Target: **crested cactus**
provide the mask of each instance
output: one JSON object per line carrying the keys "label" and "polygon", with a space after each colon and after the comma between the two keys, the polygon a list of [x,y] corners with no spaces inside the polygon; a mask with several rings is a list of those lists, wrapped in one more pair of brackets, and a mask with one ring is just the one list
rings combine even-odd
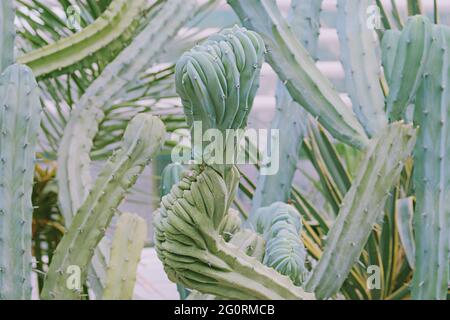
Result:
{"label": "crested cactus", "polygon": [[410,17],[398,40],[397,49],[394,55],[395,59],[392,66],[391,76],[389,80],[389,94],[387,98],[387,109],[389,114],[389,118],[393,121],[403,119],[407,105],[412,103],[424,75],[428,55],[432,41],[432,24],[429,19],[423,16]]}
{"label": "crested cactus", "polygon": [[146,221],[135,214],[123,213],[118,220],[111,248],[111,252],[105,288],[103,296],[103,300],[128,300],[132,299],[136,278],[137,267],[140,260],[141,254],[147,234]]}
{"label": "crested cactus", "polygon": [[81,63],[87,67],[98,58],[102,58],[106,55],[113,56],[119,52],[130,43],[141,24],[140,21],[143,17],[149,2],[145,0],[136,0],[132,1],[122,0],[113,0],[105,11],[97,20],[81,31],[71,36],[63,38],[58,41],[18,57],[18,62],[29,66],[37,77],[54,76],[63,73],[68,73],[73,69],[79,68]]}
{"label": "crested cactus", "polygon": [[31,299],[31,227],[33,210],[31,200],[34,166],[35,152],[40,121],[41,106],[39,99],[39,92],[36,81],[30,69],[26,66],[14,64],[8,67],[0,77],[0,237],[0,299]]}
{"label": "crested cactus", "polygon": [[15,37],[14,20],[14,9],[12,0],[2,0],[0,4],[0,74],[10,65],[14,63],[14,41]]}
{"label": "crested cactus", "polygon": [[393,123],[372,141],[360,166],[352,186],[344,198],[337,218],[327,236],[325,249],[318,263],[313,270],[306,284],[306,289],[314,292],[319,299],[330,297],[338,291],[345,280],[352,266],[357,260],[360,255],[373,227],[383,211],[385,203],[391,190],[399,177],[405,161],[410,155],[414,147],[416,136],[415,129],[410,125],[405,125],[401,123]]}
{"label": "crested cactus", "polygon": [[300,215],[294,207],[280,202],[276,202],[267,207],[262,207],[255,211],[249,219],[258,233],[262,234],[266,242],[266,246],[263,263],[268,266],[287,276],[297,285],[301,285],[307,273],[305,266],[306,251],[302,242],[300,235],[302,228],[302,224]]}
{"label": "crested cactus", "polygon": [[418,299],[445,299],[447,294],[447,286],[449,278],[449,263],[450,205],[449,201],[450,179],[450,150],[448,146],[450,142],[449,109],[449,89],[448,85],[450,68],[450,28],[443,26],[435,26],[433,30],[433,41],[430,49],[428,66],[423,80],[416,97],[414,117],[414,123],[420,127],[418,139],[415,150],[414,184],[416,195],[416,204],[414,216],[415,242],[416,249],[415,262],[415,269],[412,286],[412,297]]}
{"label": "crested cactus", "polygon": [[302,106],[318,120],[334,137],[361,149],[367,145],[368,138],[353,112],[347,107],[326,77],[322,75],[315,65],[314,61],[289,28],[288,24],[284,20],[274,0],[243,1],[233,0],[227,0],[244,25],[248,28],[257,32],[261,35],[266,46],[266,58],[285,85],[294,100]]}
{"label": "crested cactus", "polygon": [[242,222],[239,213],[235,210],[231,208],[228,211],[228,213],[224,218],[220,224],[218,229],[219,233],[224,239],[227,242],[235,236],[235,235],[240,229]]}
{"label": "crested cactus", "polygon": [[279,274],[274,270],[265,266],[254,258],[248,256],[233,245],[225,242],[218,232],[219,225],[228,211],[229,205],[229,198],[235,196],[230,192],[238,182],[239,176],[236,168],[232,167],[228,184],[219,172],[208,166],[199,166],[183,178],[162,200],[160,209],[156,211],[154,219],[157,253],[164,266],[170,280],[207,294],[213,294],[221,297],[239,299],[299,299],[312,297],[300,288],[293,285],[290,279]]}
{"label": "crested cactus", "polygon": [[69,288],[66,284],[68,277],[67,271],[70,266],[77,266],[81,273],[81,283],[85,282],[87,275],[87,269],[96,247],[103,237],[108,226],[119,205],[122,201],[128,189],[134,185],[138,176],[151,159],[161,148],[165,134],[164,125],[158,118],[144,114],[139,114],[130,122],[124,135],[121,148],[108,160],[83,204],[79,208],[67,232],[59,244],[49,268],[42,294],[43,299],[75,299],[80,298],[79,288]]}
{"label": "crested cactus", "polygon": [[345,73],[346,86],[352,102],[353,109],[359,120],[363,125],[366,132],[370,137],[381,131],[387,124],[387,119],[384,110],[384,97],[380,82],[380,64],[376,55],[376,43],[374,32],[367,28],[367,9],[373,1],[367,0],[354,1],[352,0],[338,0],[337,3],[338,8],[337,27],[340,43],[341,59],[344,67]]}

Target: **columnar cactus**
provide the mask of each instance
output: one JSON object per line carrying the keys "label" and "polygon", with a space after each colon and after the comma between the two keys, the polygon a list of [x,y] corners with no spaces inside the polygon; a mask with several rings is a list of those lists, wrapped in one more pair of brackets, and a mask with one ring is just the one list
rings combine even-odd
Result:
{"label": "columnar cactus", "polygon": [[39,92],[36,81],[30,69],[26,66],[14,64],[8,67],[0,77],[0,299],[29,299],[31,295],[31,225],[33,209],[31,199],[34,171],[35,153],[40,122],[41,105],[39,99]]}
{"label": "columnar cactus", "polygon": [[244,25],[257,32],[263,39],[266,46],[266,58],[285,85],[294,100],[300,104],[318,120],[334,137],[359,148],[365,147],[368,140],[363,128],[351,110],[347,107],[329,81],[317,68],[314,61],[295,36],[282,16],[274,0],[243,1],[235,0],[227,0]]}
{"label": "columnar cactus", "polygon": [[399,30],[386,30],[383,35],[381,44],[382,58],[382,63],[384,71],[384,76],[388,83],[391,83],[392,74],[394,67],[395,63],[395,59],[401,33]]}
{"label": "columnar cactus", "polygon": [[330,297],[338,291],[345,280],[352,266],[356,262],[360,255],[373,227],[383,211],[385,203],[390,191],[398,180],[405,161],[410,155],[414,147],[416,137],[415,130],[411,125],[405,125],[401,123],[393,123],[374,139],[369,146],[352,185],[344,198],[337,218],[327,236],[325,249],[306,284],[306,289],[314,292],[319,299]]}
{"label": "columnar cactus", "polygon": [[387,124],[387,119],[384,110],[384,97],[380,82],[380,64],[376,55],[376,42],[375,33],[367,27],[367,9],[372,2],[369,0],[338,0],[337,3],[338,8],[337,27],[340,43],[341,58],[345,72],[346,87],[352,101],[353,110],[364,127],[367,134],[371,137],[382,130]]}
{"label": "columnar cactus", "polygon": [[445,299],[447,295],[447,285],[449,280],[450,204],[450,160],[449,89],[448,85],[450,70],[450,29],[445,26],[435,26],[433,32],[433,39],[426,71],[420,88],[417,94],[415,106],[414,123],[420,127],[417,145],[415,149],[414,178],[414,183],[416,194],[416,206],[414,216],[415,242],[416,246],[415,267],[412,288],[412,297],[418,299]]}
{"label": "columnar cactus", "polygon": [[80,291],[73,288],[68,288],[66,282],[70,274],[67,274],[69,266],[77,266],[81,272],[81,283],[85,282],[87,275],[87,269],[96,247],[104,235],[107,227],[129,188],[134,185],[138,176],[151,159],[160,149],[164,140],[165,132],[164,125],[158,118],[144,114],[138,114],[129,124],[124,135],[121,148],[110,158],[100,173],[88,196],[77,212],[67,232],[62,239],[57,248],[49,268],[42,294],[43,299],[75,299],[80,298]]}
{"label": "columnar cactus", "polygon": [[[278,79],[276,90],[276,106],[275,115],[271,124],[271,128],[279,131],[279,161],[282,165],[279,166],[278,172],[272,175],[260,175],[255,193],[252,200],[252,211],[262,206],[266,206],[277,201],[287,202],[290,196],[292,183],[297,166],[299,153],[305,135],[307,130],[306,123],[309,117],[304,109],[294,101],[282,82]],[[295,0],[291,2],[291,8],[288,17],[288,21],[292,31],[305,47],[315,60],[317,57],[317,51],[320,26],[320,16],[322,0],[314,1],[307,1]]]}
{"label": "columnar cactus", "polygon": [[15,37],[14,20],[15,15],[14,13],[13,0],[2,0],[0,4],[0,74],[10,65],[14,63],[14,41]]}
{"label": "columnar cactus", "polygon": [[103,14],[91,24],[81,31],[70,36],[19,57],[18,62],[29,66],[37,77],[42,77],[55,76],[62,73],[67,73],[74,69],[78,68],[81,63],[87,67],[94,61],[107,55],[112,57],[119,52],[130,43],[141,24],[142,19],[148,5],[148,1],[144,0],[136,0],[132,1],[122,0],[113,0]]}
{"label": "columnar cactus", "polygon": [[396,52],[389,52],[395,57],[389,83],[389,94],[387,98],[387,109],[391,120],[399,120],[403,118],[407,105],[412,103],[423,77],[427,63],[428,55],[432,41],[432,23],[424,16],[415,16],[410,18],[402,31],[398,42]]}
{"label": "columnar cactus", "polygon": [[146,221],[135,214],[123,213],[118,220],[111,249],[110,261],[109,262],[105,289],[103,296],[103,300],[128,300],[132,299],[136,277],[137,269],[146,238],[147,234],[147,230]]}
{"label": "columnar cactus", "polygon": [[172,163],[165,167],[161,175],[160,192],[161,197],[162,197],[169,193],[172,187],[182,179],[183,174],[185,170],[182,164]]}

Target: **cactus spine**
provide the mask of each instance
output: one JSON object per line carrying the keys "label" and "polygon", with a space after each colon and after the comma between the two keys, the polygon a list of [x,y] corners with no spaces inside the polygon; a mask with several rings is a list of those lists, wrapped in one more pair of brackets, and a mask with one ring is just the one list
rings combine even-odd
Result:
{"label": "cactus spine", "polygon": [[367,9],[373,1],[367,0],[354,1],[352,0],[338,0],[337,4],[338,8],[337,27],[340,43],[341,58],[345,72],[346,86],[352,101],[353,109],[359,120],[362,124],[367,134],[371,137],[382,130],[387,124],[387,119],[384,110],[384,97],[380,83],[380,67],[376,53],[376,42],[373,31],[367,28]]}
{"label": "cactus spine", "polygon": [[140,21],[149,3],[145,0],[136,0],[132,1],[122,0],[113,0],[103,14],[94,22],[87,27],[71,36],[65,38],[19,57],[18,62],[29,66],[33,71],[37,77],[55,76],[62,73],[68,73],[74,68],[79,68],[80,63],[87,66],[94,61],[96,57],[101,57],[114,55],[127,45],[134,36],[137,28],[141,25]]}
{"label": "cactus spine", "polygon": [[266,45],[266,58],[285,85],[294,100],[301,105],[309,112],[335,137],[348,144],[361,148],[366,146],[368,140],[364,130],[351,110],[347,107],[329,81],[320,72],[315,65],[314,61],[289,28],[273,0],[246,1],[228,0],[228,2],[245,26],[259,33]]}
{"label": "cactus spine", "polygon": [[429,19],[423,16],[410,17],[398,40],[398,46],[395,55],[392,72],[392,76],[389,83],[389,94],[387,98],[387,109],[391,120],[399,120],[403,118],[406,108],[414,99],[424,74],[427,62],[428,55],[432,41],[432,24]]}
{"label": "cactus spine", "polygon": [[416,245],[415,268],[412,286],[412,297],[416,299],[445,299],[447,295],[447,286],[449,278],[449,271],[450,197],[450,148],[449,100],[450,44],[450,31],[448,27],[442,26],[435,26],[433,32],[433,38],[428,65],[422,84],[417,94],[415,107],[414,122],[420,127],[418,141],[415,148],[414,183],[416,194],[416,205],[414,217],[415,241]]}
{"label": "cactus spine", "polygon": [[41,106],[39,100],[39,93],[36,81],[29,67],[15,64],[8,67],[0,77],[0,299],[31,299],[31,226],[33,210],[31,200],[35,154],[40,121]]}
{"label": "cactus spine", "polygon": [[115,213],[125,194],[134,183],[144,167],[161,147],[164,139],[165,131],[163,123],[157,118],[147,114],[138,114],[129,124],[123,138],[122,146],[108,161],[100,173],[87,198],[77,212],[67,232],[59,244],[49,268],[42,294],[43,299],[76,299],[80,297],[80,292],[70,289],[65,285],[68,277],[67,270],[69,266],[78,266],[81,271],[81,284],[86,280],[87,268],[94,253],[95,248],[103,237],[112,217]]}
{"label": "cactus spine", "polygon": [[352,266],[358,259],[377,219],[384,210],[384,206],[390,191],[398,179],[405,161],[410,155],[415,143],[415,129],[410,125],[405,125],[401,123],[394,123],[372,141],[362,162],[351,188],[345,196],[337,218],[327,236],[325,249],[306,284],[306,290],[315,292],[317,298],[321,299],[330,297],[338,291],[345,280]]}
{"label": "cactus spine", "polygon": [[108,300],[128,300],[132,299],[138,264],[140,260],[141,254],[147,234],[147,229],[145,220],[134,214],[127,213],[123,213],[118,220],[111,249],[110,262],[109,260],[105,291],[104,289],[103,299]]}
{"label": "cactus spine", "polygon": [[2,0],[0,4],[0,74],[10,65],[14,63],[14,41],[15,37],[14,20],[15,15],[12,0]]}
{"label": "cactus spine", "polygon": [[[277,201],[288,201],[291,191],[291,186],[297,166],[298,156],[306,131],[306,120],[308,116],[305,110],[293,100],[281,81],[278,81],[276,89],[276,106],[275,115],[271,125],[272,129],[279,129],[280,138],[280,166],[278,172],[273,175],[260,175],[255,193],[252,202],[252,212],[260,207],[265,206]],[[317,1],[305,1],[295,0],[291,2],[291,7],[288,19],[292,30],[314,59],[316,59],[320,24],[321,0]]]}

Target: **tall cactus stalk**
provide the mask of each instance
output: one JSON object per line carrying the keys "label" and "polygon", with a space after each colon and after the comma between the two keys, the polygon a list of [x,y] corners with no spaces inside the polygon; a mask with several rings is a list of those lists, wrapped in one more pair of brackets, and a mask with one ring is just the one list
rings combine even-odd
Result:
{"label": "tall cactus stalk", "polygon": [[296,37],[282,16],[274,0],[241,1],[235,0],[227,0],[244,25],[250,29],[256,31],[263,39],[266,46],[266,58],[285,85],[293,99],[314,116],[335,138],[361,149],[367,145],[368,140],[363,128],[351,110],[347,107],[330,82],[317,68],[314,61]]}
{"label": "tall cactus stalk", "polygon": [[427,63],[428,55],[432,41],[432,24],[427,17],[421,16],[410,17],[399,38],[396,51],[388,53],[395,58],[392,67],[391,76],[389,80],[389,93],[386,104],[390,120],[399,120],[404,117],[407,106],[414,101],[416,93],[424,75]]}
{"label": "tall cactus stalk", "polygon": [[358,259],[368,239],[372,229],[383,210],[390,191],[398,180],[405,161],[410,155],[414,147],[416,135],[412,125],[405,125],[401,123],[394,123],[372,141],[360,166],[358,172],[350,189],[344,198],[337,218],[327,236],[325,249],[306,284],[306,290],[315,292],[318,299],[329,298],[339,290],[345,280],[353,265]]}
{"label": "tall cactus stalk", "polygon": [[147,234],[146,221],[135,214],[123,213],[118,220],[112,244],[107,276],[106,284],[103,296],[103,300],[128,300],[132,299],[136,277],[137,269]]}
{"label": "tall cactus stalk", "polygon": [[83,64],[87,67],[98,57],[116,54],[132,40],[136,33],[136,29],[142,25],[141,20],[149,5],[147,0],[136,0],[132,1],[124,0],[113,0],[103,14],[95,21],[87,27],[71,36],[63,38],[58,41],[26,54],[18,57],[18,62],[29,66],[37,77],[55,76],[61,73],[67,73]]}
{"label": "tall cactus stalk", "polygon": [[415,239],[416,247],[415,268],[412,286],[412,296],[416,299],[445,299],[447,295],[447,286],[449,278],[450,204],[450,121],[450,110],[449,105],[450,89],[448,85],[450,80],[450,28],[443,26],[435,26],[433,32],[433,39],[431,47],[428,68],[416,98],[414,121],[420,128],[418,140],[415,150],[414,177],[414,183],[416,194],[416,206],[414,216]]}
{"label": "tall cactus stalk", "polygon": [[71,288],[66,284],[70,275],[67,273],[71,266],[77,267],[81,272],[80,284],[85,282],[87,275],[87,269],[96,247],[104,235],[107,227],[129,188],[133,186],[138,176],[150,160],[161,147],[164,139],[165,131],[163,123],[157,118],[147,114],[138,114],[129,124],[124,135],[122,146],[108,161],[100,173],[87,198],[77,212],[67,232],[62,239],[57,248],[49,268],[42,293],[42,299],[80,299],[80,288]]}
{"label": "tall cactus stalk", "polygon": [[6,69],[0,78],[0,299],[31,299],[31,227],[33,210],[31,200],[34,168],[35,152],[40,121],[41,108],[39,98],[39,93],[36,81],[31,71],[28,67],[20,65],[12,65]]}
{"label": "tall cactus stalk", "polygon": [[14,20],[15,14],[12,0],[2,0],[0,4],[0,74],[10,65],[14,63],[14,41],[15,37]]}
{"label": "tall cactus stalk", "polygon": [[384,97],[380,82],[380,65],[376,52],[376,39],[373,31],[367,28],[367,9],[373,1],[367,0],[361,0],[357,1],[349,0],[337,0],[338,11],[337,22],[337,27],[340,43],[341,59],[344,67],[345,73],[346,86],[352,101],[353,110],[364,127],[365,131],[370,137],[381,131],[387,124],[387,119],[384,110]]}
{"label": "tall cactus stalk", "polygon": [[[280,150],[279,151],[280,157],[279,162],[283,165],[280,165],[278,172],[272,175],[260,175],[255,193],[252,202],[252,212],[260,207],[269,205],[277,201],[288,201],[291,191],[291,186],[297,166],[298,160],[298,156],[306,131],[306,123],[308,116],[305,110],[293,100],[281,81],[278,80],[276,90],[276,106],[275,115],[271,125],[271,128],[279,131]],[[317,59],[317,51],[320,23],[320,16],[322,1],[307,1],[295,0],[291,2],[291,8],[288,17],[288,21],[295,36],[299,39],[314,59]]]}

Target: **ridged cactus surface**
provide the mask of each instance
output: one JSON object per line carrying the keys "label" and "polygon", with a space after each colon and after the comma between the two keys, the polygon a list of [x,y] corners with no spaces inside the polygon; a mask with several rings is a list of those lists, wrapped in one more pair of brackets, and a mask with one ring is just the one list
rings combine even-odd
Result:
{"label": "ridged cactus surface", "polygon": [[165,136],[165,129],[163,123],[158,118],[145,114],[138,114],[129,124],[124,135],[121,148],[115,152],[102,169],[88,196],[77,212],[67,232],[59,244],[50,265],[42,295],[43,299],[80,299],[80,292],[66,286],[68,276],[67,271],[70,266],[77,266],[81,271],[81,283],[85,282],[87,275],[87,269],[96,248],[103,237],[108,226],[119,205],[122,201],[126,193],[134,184],[138,176],[156,153],[161,149]]}
{"label": "ridged cactus surface", "polygon": [[387,129],[374,139],[367,150],[366,154],[359,167],[358,172],[350,189],[344,197],[338,216],[328,234],[324,251],[306,284],[306,290],[315,292],[318,299],[329,298],[337,292],[347,277],[353,264],[357,261],[370,234],[373,227],[382,213],[387,199],[391,190],[397,182],[405,162],[413,150],[417,134],[412,126],[399,123],[390,124]]}
{"label": "ridged cactus surface", "polygon": [[15,35],[14,22],[14,18],[15,14],[12,0],[2,0],[0,4],[0,74],[10,65],[14,63],[14,43]]}
{"label": "ridged cactus surface", "polygon": [[33,185],[35,153],[37,144],[41,113],[41,105],[39,99],[39,92],[36,81],[30,69],[26,66],[14,64],[8,67],[0,77],[0,299],[31,299],[31,249],[32,217],[33,209],[31,200]]}
{"label": "ridged cactus surface", "polygon": [[141,253],[147,236],[147,224],[145,220],[135,214],[123,213],[118,220],[112,243],[107,275],[106,284],[103,296],[103,300],[132,300],[136,279],[137,268],[141,257]]}

